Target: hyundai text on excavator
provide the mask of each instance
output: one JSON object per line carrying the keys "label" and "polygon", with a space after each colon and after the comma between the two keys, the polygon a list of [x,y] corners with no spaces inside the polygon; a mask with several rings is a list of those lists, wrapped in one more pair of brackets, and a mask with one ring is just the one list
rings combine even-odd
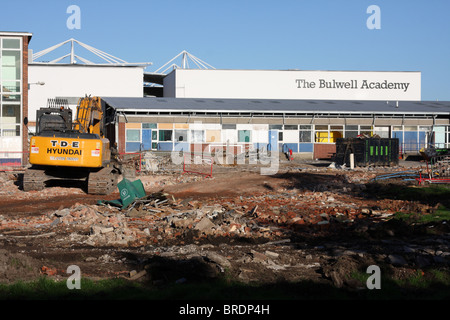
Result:
{"label": "hyundai text on excavator", "polygon": [[110,194],[116,189],[118,176],[121,172],[121,166],[117,156],[116,149],[110,146],[111,140],[106,134],[112,130],[107,130],[107,124],[110,125],[106,116],[105,108],[100,98],[86,96],[78,101],[76,118],[72,122],[72,110],[66,106],[42,108],[37,111],[36,122],[36,134],[30,138],[30,155],[29,160],[31,167],[24,172],[23,185],[24,191],[41,190],[45,188],[47,181],[58,179],[63,180],[79,180],[87,182],[87,194]]}

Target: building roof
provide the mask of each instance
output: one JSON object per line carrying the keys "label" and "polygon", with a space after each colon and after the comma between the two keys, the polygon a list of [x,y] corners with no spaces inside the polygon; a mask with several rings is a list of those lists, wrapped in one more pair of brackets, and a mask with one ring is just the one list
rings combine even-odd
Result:
{"label": "building roof", "polygon": [[22,32],[16,31],[18,32],[6,31],[0,31],[0,36],[13,36],[17,37],[18,36],[27,36],[29,41],[32,37],[32,33],[26,32]]}
{"label": "building roof", "polygon": [[283,100],[261,99],[219,99],[185,98],[159,98],[151,97],[139,98],[105,97],[102,99],[111,107],[120,111],[131,112],[135,111],[186,112],[217,112],[277,113],[298,113],[360,114],[414,114],[439,115],[450,115],[450,101],[387,101],[331,100]]}

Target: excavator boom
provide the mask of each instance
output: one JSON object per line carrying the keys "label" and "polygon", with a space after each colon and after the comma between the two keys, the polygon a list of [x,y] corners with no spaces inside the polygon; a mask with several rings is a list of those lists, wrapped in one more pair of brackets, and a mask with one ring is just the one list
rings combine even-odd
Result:
{"label": "excavator boom", "polygon": [[74,123],[74,131],[84,133],[97,134],[102,137],[103,135],[103,113],[101,105],[101,99],[98,97],[86,97],[80,99],[78,105],[76,119]]}

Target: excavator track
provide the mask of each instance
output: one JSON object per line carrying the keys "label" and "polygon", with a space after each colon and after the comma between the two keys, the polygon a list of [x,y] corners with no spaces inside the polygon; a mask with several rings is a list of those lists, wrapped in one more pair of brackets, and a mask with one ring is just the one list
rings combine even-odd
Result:
{"label": "excavator track", "polygon": [[45,172],[46,171],[42,169],[38,169],[30,168],[25,171],[23,178],[23,190],[26,191],[39,191],[44,189],[45,187],[45,182],[47,179]]}
{"label": "excavator track", "polygon": [[88,194],[92,194],[107,195],[112,193],[116,190],[117,186],[117,182],[118,176],[114,168],[107,167],[100,170],[96,172],[89,173],[88,182]]}

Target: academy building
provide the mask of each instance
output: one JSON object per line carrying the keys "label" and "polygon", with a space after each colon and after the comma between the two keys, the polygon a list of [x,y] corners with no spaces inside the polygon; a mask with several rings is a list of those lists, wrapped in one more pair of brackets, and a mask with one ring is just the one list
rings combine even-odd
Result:
{"label": "academy building", "polygon": [[[317,159],[328,158],[336,151],[336,138],[364,135],[399,139],[401,154],[415,153],[428,143],[447,147],[450,142],[450,101],[422,101],[421,96],[421,71],[341,71],[311,70],[231,70],[217,69],[185,51],[155,71],[145,71],[153,64],[149,62],[130,63],[74,39],[68,40],[43,50],[34,51],[27,47],[32,35],[25,32],[0,32],[0,95],[0,163],[15,163],[26,165],[25,155],[28,151],[28,136],[34,133],[36,110],[53,102],[65,101],[75,111],[77,100],[86,95],[100,96],[114,119],[114,142],[118,145],[120,153],[186,151],[201,150],[206,153],[224,149],[238,153],[252,151],[292,151],[294,158]],[[76,52],[76,46],[103,61],[98,62]],[[55,56],[55,52],[68,45],[69,53]],[[181,64],[174,61],[181,58]]]}

